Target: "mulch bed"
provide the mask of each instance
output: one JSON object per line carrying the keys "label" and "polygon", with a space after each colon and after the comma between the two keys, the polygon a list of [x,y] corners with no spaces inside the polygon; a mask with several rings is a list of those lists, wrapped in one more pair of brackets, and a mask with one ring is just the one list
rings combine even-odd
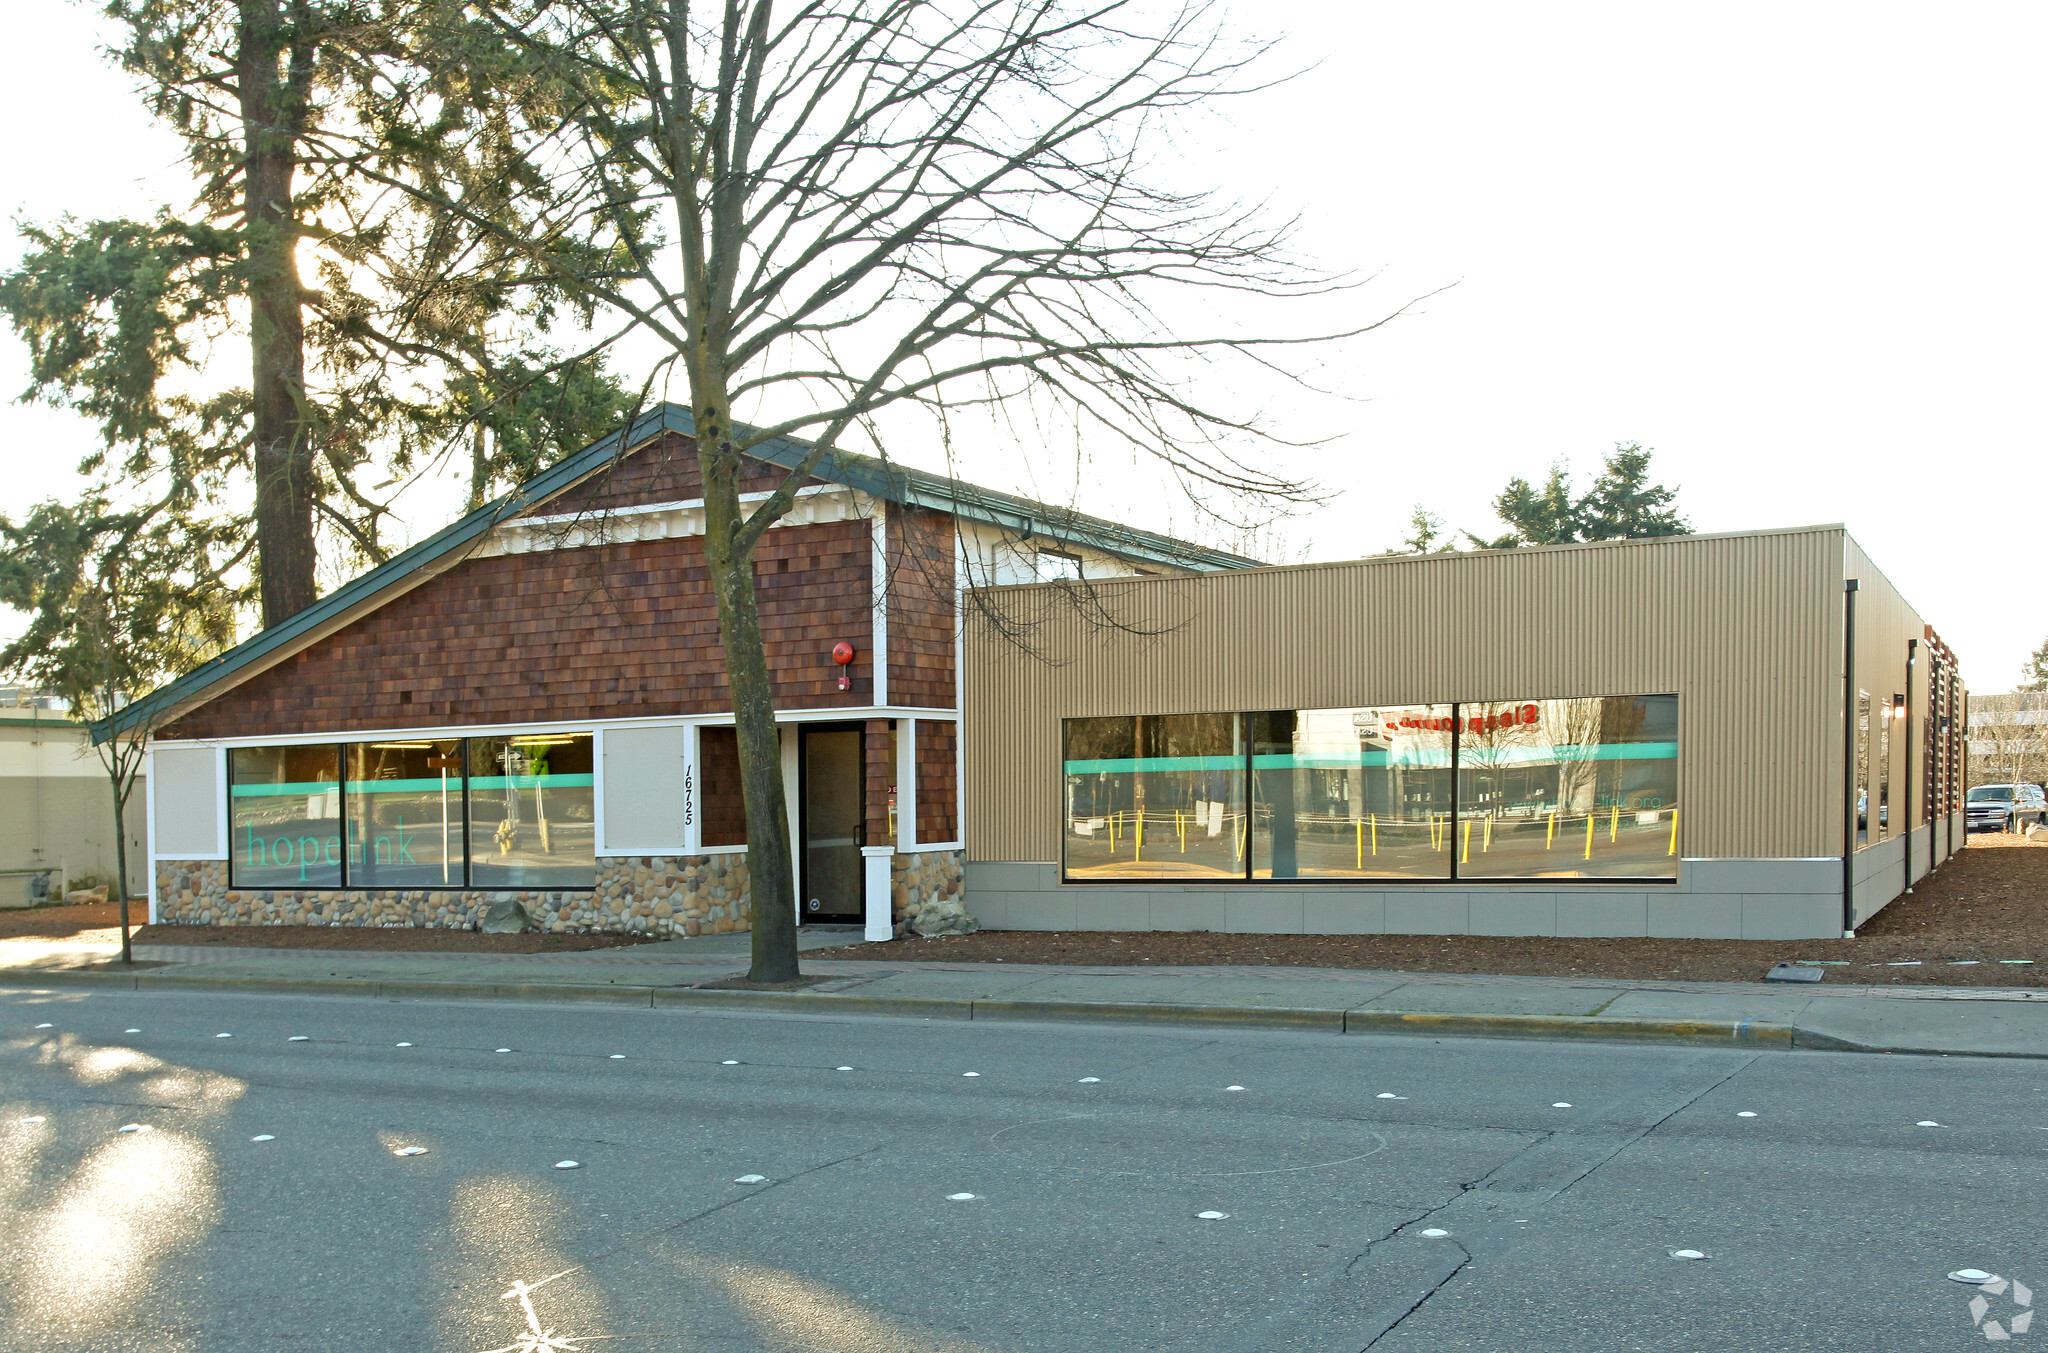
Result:
{"label": "mulch bed", "polygon": [[[1092,966],[1271,965],[1429,972],[1694,981],[1755,981],[1780,960],[1845,960],[1848,966],[1830,967],[1829,982],[2048,987],[2048,846],[2012,836],[1981,834],[1912,893],[1891,903],[1852,940],[1762,941],[1556,938],[1552,937],[1244,935],[1201,932],[1054,932],[984,931],[968,936],[895,941],[808,952],[808,959],[1024,963]],[[2031,967],[1999,963],[2004,959],[2031,959]],[[1918,967],[1885,966],[1916,959]]]}
{"label": "mulch bed", "polygon": [[[73,940],[83,943],[119,943],[119,903],[109,902],[77,905],[56,905],[33,908],[0,910],[0,940],[50,941]],[[131,934],[147,920],[147,901],[136,899],[130,902]]]}

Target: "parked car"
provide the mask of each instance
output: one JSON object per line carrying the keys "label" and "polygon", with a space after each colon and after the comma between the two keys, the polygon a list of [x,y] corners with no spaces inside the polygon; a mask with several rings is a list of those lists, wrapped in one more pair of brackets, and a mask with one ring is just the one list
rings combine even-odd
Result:
{"label": "parked car", "polygon": [[1966,798],[1967,830],[2004,830],[2016,833],[2029,824],[2048,826],[2048,794],[2036,784],[2003,784],[1978,786],[1969,790]]}

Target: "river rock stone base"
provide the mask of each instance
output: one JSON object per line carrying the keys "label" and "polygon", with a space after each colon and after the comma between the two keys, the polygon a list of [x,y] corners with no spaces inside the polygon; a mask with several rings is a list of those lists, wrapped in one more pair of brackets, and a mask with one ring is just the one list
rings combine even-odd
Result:
{"label": "river rock stone base", "polygon": [[924,936],[970,934],[980,927],[964,907],[964,853],[956,850],[905,853],[892,856],[892,908],[896,936],[913,933]]}
{"label": "river rock stone base", "polygon": [[226,861],[162,861],[157,864],[157,922],[161,924],[384,926],[475,929],[492,907],[516,903],[530,917],[532,930],[555,933],[639,933],[678,936],[748,931],[751,921],[746,856],[741,853],[674,857],[598,857],[595,888],[588,890],[305,890],[229,888]]}

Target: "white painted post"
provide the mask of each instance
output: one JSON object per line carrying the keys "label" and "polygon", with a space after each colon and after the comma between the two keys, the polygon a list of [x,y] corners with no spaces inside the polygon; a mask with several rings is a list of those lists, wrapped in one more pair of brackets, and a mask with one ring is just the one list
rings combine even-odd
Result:
{"label": "white painted post", "polygon": [[916,744],[918,721],[912,717],[897,720],[897,763],[895,769],[896,788],[897,838],[892,844],[899,849],[907,849],[917,844],[917,783]]}
{"label": "white painted post", "polygon": [[864,872],[864,940],[871,942],[887,941],[893,938],[892,862],[895,848],[888,846],[861,847]]}

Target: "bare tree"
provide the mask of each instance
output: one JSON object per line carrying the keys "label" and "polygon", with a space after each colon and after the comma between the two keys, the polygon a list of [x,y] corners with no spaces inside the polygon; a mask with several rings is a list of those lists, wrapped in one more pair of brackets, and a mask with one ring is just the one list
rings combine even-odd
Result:
{"label": "bare tree", "polygon": [[113,511],[104,490],[95,490],[76,505],[45,503],[18,524],[0,516],[0,604],[28,613],[28,627],[0,650],[0,668],[66,700],[74,716],[86,721],[108,782],[114,823],[123,963],[130,962],[126,810],[162,715],[112,720],[131,694],[148,689],[226,647],[232,636],[234,596],[219,585],[208,555],[233,528],[217,524],[214,535],[179,527],[147,511]]}
{"label": "bare tree", "polygon": [[1967,735],[1970,755],[1969,769],[1972,785],[1989,784],[2041,783],[2048,775],[2048,691],[2021,690],[1972,698]]}
{"label": "bare tree", "polygon": [[[970,0],[431,0],[411,34],[415,60],[391,72],[365,116],[379,138],[463,158],[470,139],[516,140],[546,197],[512,229],[431,174],[389,179],[524,260],[535,279],[594,300],[668,346],[661,367],[686,377],[706,506],[705,547],[735,708],[752,877],[754,981],[797,976],[793,887],[774,710],[755,597],[751,551],[811,474],[852,439],[885,450],[883,422],[912,410],[940,419],[968,409],[1059,418],[1078,440],[1152,460],[1193,495],[1214,505],[1301,501],[1309,490],[1254,454],[1262,428],[1215,393],[1218,358],[1280,370],[1287,345],[1316,342],[1298,317],[1264,337],[1217,318],[1226,297],[1241,310],[1328,293],[1350,284],[1291,262],[1284,227],[1211,192],[1175,190],[1156,161],[1181,113],[1258,84],[1251,65],[1266,49],[1228,40],[1208,2]],[[810,452],[749,512],[739,501],[743,456],[775,438],[807,439]],[[516,92],[489,126],[469,120],[452,86],[480,78]]]}

